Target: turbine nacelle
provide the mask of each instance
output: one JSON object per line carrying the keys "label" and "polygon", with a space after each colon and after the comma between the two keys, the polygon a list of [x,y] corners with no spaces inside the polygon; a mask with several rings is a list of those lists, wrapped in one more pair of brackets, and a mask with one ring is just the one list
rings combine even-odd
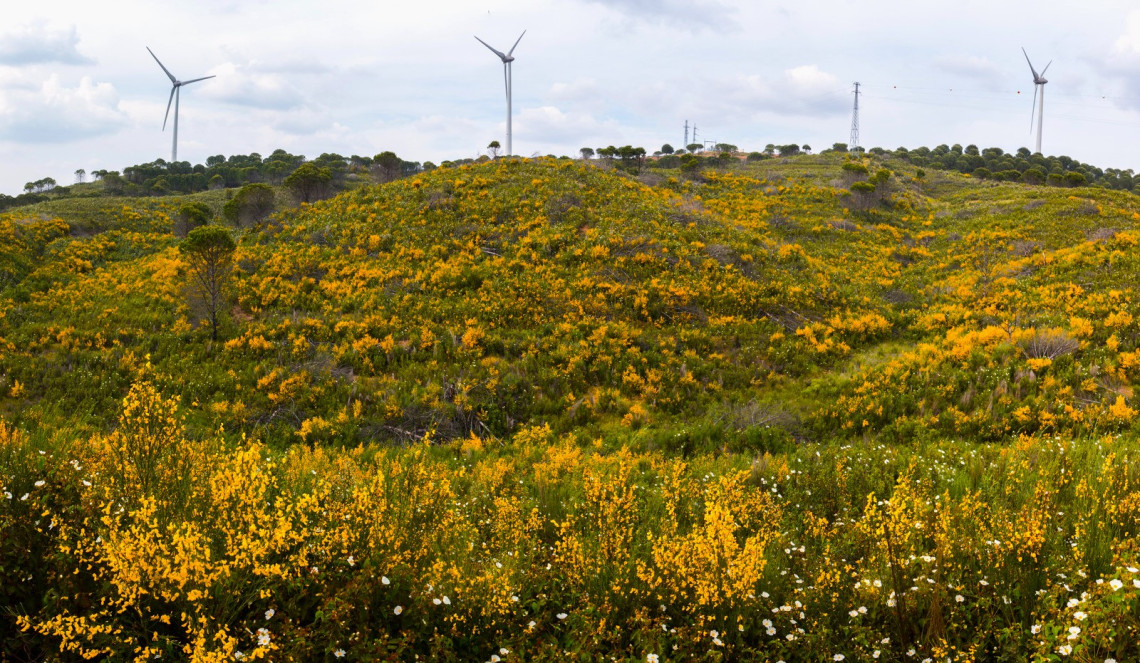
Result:
{"label": "turbine nacelle", "polygon": [[513,52],[524,35],[525,35],[525,29],[512,47],[506,54],[494,48],[476,36],[475,37],[479,42],[498,56],[504,64],[507,64],[514,61]]}
{"label": "turbine nacelle", "polygon": [[1034,80],[1034,84],[1041,85],[1048,83],[1048,80],[1043,77],[1045,73],[1051,64],[1051,60],[1040,73],[1037,72],[1030,61],[1024,48],[1021,48],[1033,75]]}

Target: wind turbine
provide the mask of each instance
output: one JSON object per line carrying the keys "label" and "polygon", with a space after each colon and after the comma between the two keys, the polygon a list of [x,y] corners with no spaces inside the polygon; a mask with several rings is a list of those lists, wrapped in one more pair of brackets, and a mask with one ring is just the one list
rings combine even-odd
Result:
{"label": "wind turbine", "polygon": [[[1036,153],[1041,153],[1042,145],[1043,105],[1044,93],[1044,87],[1048,80],[1043,76],[1051,64],[1051,60],[1040,73],[1035,70],[1023,46],[1022,48],[1023,52],[1033,74],[1035,87],[1034,96],[1034,101],[1037,105],[1036,115],[1037,120]],[[1031,111],[1031,123],[1030,128],[1032,132],[1033,115]]]}
{"label": "wind turbine", "polygon": [[495,49],[475,35],[476,39],[494,53],[502,60],[504,67],[504,72],[507,106],[506,141],[506,155],[512,155],[512,87],[511,64],[514,61],[513,52],[527,30],[524,30],[512,48],[505,54]]}
{"label": "wind turbine", "polygon": [[166,74],[172,82],[172,88],[166,111],[164,118],[163,130],[165,130],[166,123],[169,117],[171,103],[174,103],[174,119],[173,132],[172,155],[171,162],[177,162],[178,118],[180,92],[180,88],[185,85],[216,77],[213,75],[194,79],[186,81],[179,81],[158,59],[156,55],[147,47],[148,51]]}

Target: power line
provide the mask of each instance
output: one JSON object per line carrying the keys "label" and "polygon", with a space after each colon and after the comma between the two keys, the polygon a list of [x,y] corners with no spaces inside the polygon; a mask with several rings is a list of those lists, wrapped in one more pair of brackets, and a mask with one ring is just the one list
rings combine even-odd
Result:
{"label": "power line", "polygon": [[[990,113],[1001,113],[1013,115],[1023,114],[1023,109],[1004,108],[999,106],[985,106],[949,103],[935,100],[909,99],[904,97],[888,95],[874,95],[876,98],[898,103],[921,105],[968,110]],[[1095,118],[1064,114],[1053,114],[1052,117],[1094,123],[1108,124],[1119,126],[1140,126],[1140,122],[1130,122],[1126,121]],[[1087,108],[1089,107],[1075,104],[1067,104],[1074,106]]]}
{"label": "power line", "polygon": [[[970,94],[982,96],[1013,94],[1020,94],[1023,90],[1019,87],[1008,87],[983,89],[952,87],[954,88],[918,86],[892,84],[882,86],[893,89],[943,92],[952,91],[956,94]],[[1140,97],[1119,96],[1105,93],[1081,94],[1060,91],[1050,95],[1054,97],[1085,99],[1093,99],[1120,102],[1140,102]],[[872,84],[871,87],[878,87]]]}

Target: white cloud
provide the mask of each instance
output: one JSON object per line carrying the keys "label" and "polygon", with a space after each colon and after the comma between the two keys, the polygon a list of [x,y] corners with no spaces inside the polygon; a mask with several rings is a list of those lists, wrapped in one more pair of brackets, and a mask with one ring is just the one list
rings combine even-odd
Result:
{"label": "white cloud", "polygon": [[738,114],[750,115],[767,114],[800,116],[805,115],[822,116],[846,112],[846,91],[835,76],[813,64],[798,66],[785,70],[779,78],[771,78],[758,75],[739,76],[718,82],[712,91],[720,97],[715,102],[725,107],[730,107]]}
{"label": "white cloud", "polygon": [[692,30],[709,29],[716,31],[737,31],[739,27],[735,19],[736,10],[722,2],[715,0],[585,0],[594,4],[600,4],[641,22],[661,24]]}
{"label": "white cloud", "polygon": [[375,121],[368,129],[354,131],[349,137],[352,142],[341,147],[342,153],[356,153],[370,155],[389,149],[405,159],[416,161],[432,160],[438,163],[443,160],[478,156],[493,138],[503,142],[503,131],[502,124],[496,129],[489,129],[487,124],[463,116],[432,114],[404,121],[392,122]]}
{"label": "white cloud", "polygon": [[233,63],[226,63],[209,70],[218,77],[202,83],[201,96],[236,105],[275,110],[292,110],[306,105],[305,95],[284,77],[276,73],[267,73],[259,69],[256,63],[241,65]]}
{"label": "white cloud", "polygon": [[[1033,57],[1058,60],[1049,71],[1045,149],[1102,166],[1137,167],[1136,150],[1119,135],[1140,120],[1125,104],[1140,105],[1140,5],[1121,1],[1086,3],[1075,13],[1058,0],[1035,4],[1034,31],[1026,32],[1024,4],[974,0],[954,4],[883,0],[870,9],[862,3],[839,0],[759,2],[744,0],[508,0],[399,3],[352,0],[328,3],[315,15],[312,3],[223,0],[175,3],[119,0],[109,6],[82,0],[5,3],[0,69],[0,135],[7,158],[0,161],[0,191],[18,191],[25,181],[49,174],[63,182],[75,168],[116,168],[169,156],[170,130],[160,132],[170,84],[143,48],[140,35],[165,35],[149,46],[183,79],[218,73],[218,78],[189,86],[181,107],[179,156],[195,162],[215,153],[269,153],[278,146],[311,156],[326,152],[372,154],[389,148],[411,161],[476,156],[493,139],[505,141],[502,65],[471,37],[476,33],[498,48],[509,47],[526,27],[514,73],[515,151],[574,154],[581,145],[680,145],[686,120],[700,125],[700,136],[754,149],[769,142],[824,145],[847,140],[854,79],[866,83],[861,122],[866,145],[994,144],[1010,151],[1026,143],[1031,90],[1019,48],[1024,43]],[[101,102],[94,81],[86,90],[63,63],[88,61],[99,58],[98,80],[113,83],[119,103]],[[49,74],[59,73],[58,94],[43,91]],[[995,123],[985,132],[970,122],[980,117]],[[58,107],[66,101],[78,110],[65,115]],[[78,143],[60,141],[110,132]],[[1002,75],[991,83],[989,65]]]}
{"label": "white cloud", "polygon": [[110,83],[94,83],[89,77],[83,77],[76,87],[69,87],[62,83],[57,75],[52,74],[39,88],[9,87],[0,98],[0,140],[22,143],[63,143],[113,133],[124,127],[128,121],[127,113],[120,107],[118,93]]}
{"label": "white cloud", "polygon": [[328,74],[334,71],[332,67],[320,61],[314,60],[291,59],[261,67],[266,73],[277,74],[310,75],[321,75]]}
{"label": "white cloud", "polygon": [[514,125],[516,137],[532,143],[547,144],[574,144],[579,141],[585,144],[596,139],[612,140],[614,127],[598,120],[592,115],[587,113],[565,112],[554,106],[543,106],[522,109]]}
{"label": "white cloud", "polygon": [[328,114],[319,110],[304,108],[285,114],[273,113],[272,127],[276,130],[289,134],[300,135],[314,135],[335,125]]}
{"label": "white cloud", "polygon": [[1128,59],[1140,58],[1140,11],[1132,11],[1128,16],[1125,23],[1125,32],[1116,40],[1113,50],[1114,55],[1121,58]]}
{"label": "white cloud", "polygon": [[546,95],[548,99],[554,102],[566,102],[578,105],[594,105],[602,100],[603,94],[594,78],[580,77],[571,82],[558,82],[551,85]]}
{"label": "white cloud", "polygon": [[1118,106],[1128,109],[1140,109],[1140,82],[1136,77],[1136,71],[1140,64],[1140,9],[1129,13],[1124,23],[1124,31],[1115,41],[1109,55],[1104,61],[1104,69],[1107,75],[1113,78],[1116,86],[1121,93],[1113,100]]}
{"label": "white cloud", "polygon": [[0,36],[0,64],[19,66],[34,64],[55,63],[78,65],[95,63],[92,59],[78,52],[78,30],[74,25],[67,27],[53,26],[42,20],[37,20],[11,30]]}
{"label": "white cloud", "polygon": [[934,60],[935,66],[943,71],[969,78],[982,79],[986,81],[992,81],[1001,78],[1001,72],[998,67],[987,58],[976,56],[942,56]]}
{"label": "white cloud", "polygon": [[790,92],[802,94],[815,94],[825,91],[829,92],[833,91],[838,82],[834,75],[821,71],[818,66],[813,64],[795,67],[785,71],[784,76]]}

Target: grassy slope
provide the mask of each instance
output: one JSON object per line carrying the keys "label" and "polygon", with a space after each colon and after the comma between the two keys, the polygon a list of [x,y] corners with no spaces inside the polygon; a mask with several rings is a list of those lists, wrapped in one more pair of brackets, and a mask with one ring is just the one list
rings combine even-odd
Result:
{"label": "grassy slope", "polygon": [[[502,163],[436,172],[290,212],[241,238],[235,296],[223,343],[211,346],[184,303],[176,251],[163,215],[122,211],[108,217],[118,228],[90,236],[18,214],[0,222],[8,278],[0,305],[0,408],[23,432],[0,428],[0,600],[28,622],[0,619],[0,652],[16,661],[53,656],[64,646],[99,656],[206,654],[316,658],[482,660],[504,647],[523,660],[603,659],[660,660],[945,660],[1046,660],[1066,647],[1087,660],[1136,658],[1140,492],[1130,384],[1136,379],[1135,198],[1098,191],[995,186],[933,172],[924,184],[895,162],[894,206],[852,213],[835,156],[761,164],[693,184],[654,176],[652,189],[623,176],[561,162]],[[434,445],[390,445],[433,430]]]}
{"label": "grassy slope", "polygon": [[[694,183],[653,176],[656,186],[568,162],[509,162],[430,173],[382,187],[365,188],[283,216],[240,240],[235,304],[221,346],[207,343],[182,295],[177,256],[162,202],[114,207],[87,200],[51,202],[9,215],[10,220],[56,213],[73,227],[73,235],[25,250],[36,266],[0,303],[0,338],[10,346],[0,362],[1,405],[21,423],[61,419],[105,427],[145,355],[202,425],[261,432],[275,439],[410,439],[434,429],[439,436],[506,435],[519,423],[548,421],[558,430],[633,432],[655,443],[693,427],[721,442],[748,428],[748,445],[855,433],[906,437],[939,428],[993,438],[1043,427],[1110,428],[1127,423],[1106,413],[1129,374],[1135,326],[1108,318],[1131,311],[1137,200],[1128,194],[990,184],[938,173],[921,183],[895,162],[891,206],[851,213],[834,155],[768,162]],[[1053,385],[1026,376],[1045,372],[1022,347],[1038,328],[1054,328],[1082,345],[1054,368]],[[1044,411],[1068,405],[1084,413],[1059,420]],[[89,237],[74,228],[114,229]],[[198,195],[220,205],[220,192]],[[781,425],[762,434],[754,423]]]}

